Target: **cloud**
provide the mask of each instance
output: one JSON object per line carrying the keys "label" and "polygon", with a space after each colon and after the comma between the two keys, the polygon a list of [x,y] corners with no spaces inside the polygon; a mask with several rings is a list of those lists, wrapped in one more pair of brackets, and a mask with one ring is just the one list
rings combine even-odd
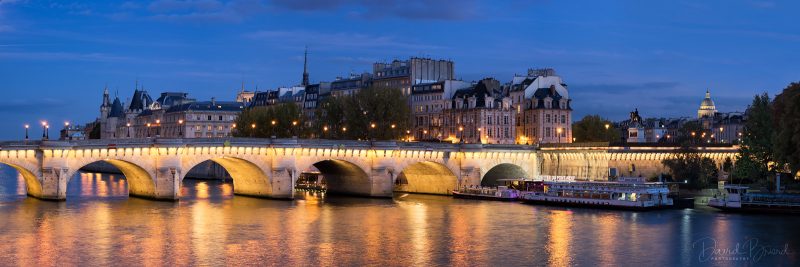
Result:
{"label": "cloud", "polygon": [[49,98],[43,98],[35,100],[21,99],[16,99],[7,101],[2,105],[0,105],[0,112],[4,113],[23,114],[30,114],[30,112],[39,112],[43,110],[52,110],[62,108],[68,105],[68,103],[64,101],[59,99]]}
{"label": "cloud", "polygon": [[357,17],[372,19],[386,17],[395,17],[409,19],[438,20],[463,20],[473,18],[480,15],[478,4],[475,0],[463,0],[459,1],[443,0],[386,0],[382,1],[364,0],[276,0],[271,3],[277,7],[282,9],[300,11],[332,11],[344,9],[350,10],[350,14]]}
{"label": "cloud", "polygon": [[323,48],[375,48],[388,49],[425,50],[440,49],[441,47],[431,45],[415,43],[406,39],[401,39],[391,36],[370,35],[359,33],[335,32],[321,32],[302,30],[289,30],[285,31],[275,30],[266,30],[245,34],[246,38],[269,42],[270,41],[281,44],[285,44],[296,47],[304,45],[308,45]]}
{"label": "cloud", "polygon": [[578,94],[593,93],[625,93],[632,92],[655,91],[661,91],[675,89],[681,84],[674,82],[662,82],[658,81],[656,82],[632,83],[610,83],[598,84],[576,84],[570,85],[570,90]]}
{"label": "cloud", "polygon": [[102,53],[81,53],[59,52],[0,52],[0,59],[42,60],[47,61],[77,61],[100,62],[129,63],[152,64],[167,64],[188,65],[193,63],[188,61],[182,60],[147,59],[139,57],[120,56]]}
{"label": "cloud", "polygon": [[178,22],[223,22],[236,23],[241,22],[254,15],[268,11],[267,7],[262,1],[254,0],[237,0],[224,2],[215,0],[158,0],[149,4],[147,10],[152,14],[148,17],[154,20]]}

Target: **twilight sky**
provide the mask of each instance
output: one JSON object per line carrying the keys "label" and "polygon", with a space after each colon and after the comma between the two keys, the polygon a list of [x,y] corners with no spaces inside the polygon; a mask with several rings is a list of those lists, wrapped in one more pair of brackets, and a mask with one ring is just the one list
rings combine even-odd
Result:
{"label": "twilight sky", "polygon": [[[370,71],[372,62],[420,56],[455,60],[456,76],[469,81],[491,76],[503,82],[531,67],[554,67],[569,86],[576,118],[595,113],[615,120],[624,118],[637,106],[644,117],[693,116],[708,87],[720,111],[743,111],[756,92],[777,93],[790,82],[800,80],[800,26],[795,15],[800,8],[798,1],[624,1],[561,1],[407,0],[308,0],[82,1],[0,0],[0,91],[4,100],[0,106],[0,140],[23,139],[22,125],[46,119],[56,126],[66,120],[79,123],[91,121],[97,116],[104,84],[124,100],[132,95],[136,79],[155,97],[162,91],[185,91],[195,98],[233,100],[243,80],[248,90],[294,85],[301,81],[303,45],[310,46],[309,69],[312,82],[329,81],[352,72]],[[37,127],[31,135],[41,134]]]}

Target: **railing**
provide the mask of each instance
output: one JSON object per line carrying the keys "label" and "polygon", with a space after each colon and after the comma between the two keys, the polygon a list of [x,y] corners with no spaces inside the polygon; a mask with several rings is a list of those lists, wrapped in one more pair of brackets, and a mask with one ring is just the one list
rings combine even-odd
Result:
{"label": "railing", "polygon": [[414,142],[382,141],[334,140],[325,139],[265,138],[194,138],[188,139],[154,138],[130,139],[100,139],[67,141],[49,140],[10,141],[0,142],[0,150],[12,150],[67,147],[76,148],[108,148],[145,147],[169,147],[182,146],[191,147],[214,146],[252,146],[312,148],[386,149],[390,150],[397,149],[412,150],[445,151],[451,152],[462,151],[502,150],[519,151],[532,151],[538,148],[534,146],[503,144],[464,144],[442,143]]}

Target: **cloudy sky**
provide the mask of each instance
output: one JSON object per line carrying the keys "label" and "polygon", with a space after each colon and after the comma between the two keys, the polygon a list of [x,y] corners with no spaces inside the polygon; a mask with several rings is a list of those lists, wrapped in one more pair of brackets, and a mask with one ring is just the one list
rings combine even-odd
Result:
{"label": "cloudy sky", "polygon": [[420,56],[455,60],[457,77],[469,81],[492,76],[504,82],[532,67],[554,67],[569,85],[576,117],[595,113],[614,119],[623,119],[635,107],[645,116],[693,116],[706,89],[710,89],[720,111],[744,110],[754,94],[761,92],[777,93],[790,82],[800,80],[800,27],[795,12],[800,6],[796,1],[566,1],[403,0],[300,0],[88,1],[0,0],[0,90],[3,100],[0,105],[0,139],[22,139],[22,124],[46,120],[53,122],[88,122],[96,118],[105,84],[123,100],[130,97],[137,79],[153,96],[164,91],[186,91],[198,99],[233,99],[243,81],[248,90],[294,85],[301,81],[303,46],[310,47],[309,68],[312,82],[327,81],[355,72],[370,71],[372,62]]}

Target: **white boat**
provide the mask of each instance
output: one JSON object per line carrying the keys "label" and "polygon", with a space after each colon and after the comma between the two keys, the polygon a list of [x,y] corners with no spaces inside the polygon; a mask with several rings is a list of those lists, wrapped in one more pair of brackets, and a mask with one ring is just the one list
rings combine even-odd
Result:
{"label": "white boat", "polygon": [[571,206],[618,209],[648,210],[653,209],[667,208],[673,206],[673,200],[668,197],[669,190],[666,184],[660,183],[601,182],[546,182],[541,182],[540,190],[522,193],[521,200],[526,203],[537,204]]}
{"label": "white boat", "polygon": [[753,193],[748,192],[749,187],[737,185],[725,185],[721,191],[720,189],[720,194],[713,197],[708,201],[708,206],[727,211],[766,213],[800,213],[800,195],[794,194]]}
{"label": "white boat", "polygon": [[482,187],[464,187],[461,189],[452,191],[454,198],[480,199],[487,200],[512,201],[519,199],[519,191],[506,186],[490,187]]}

